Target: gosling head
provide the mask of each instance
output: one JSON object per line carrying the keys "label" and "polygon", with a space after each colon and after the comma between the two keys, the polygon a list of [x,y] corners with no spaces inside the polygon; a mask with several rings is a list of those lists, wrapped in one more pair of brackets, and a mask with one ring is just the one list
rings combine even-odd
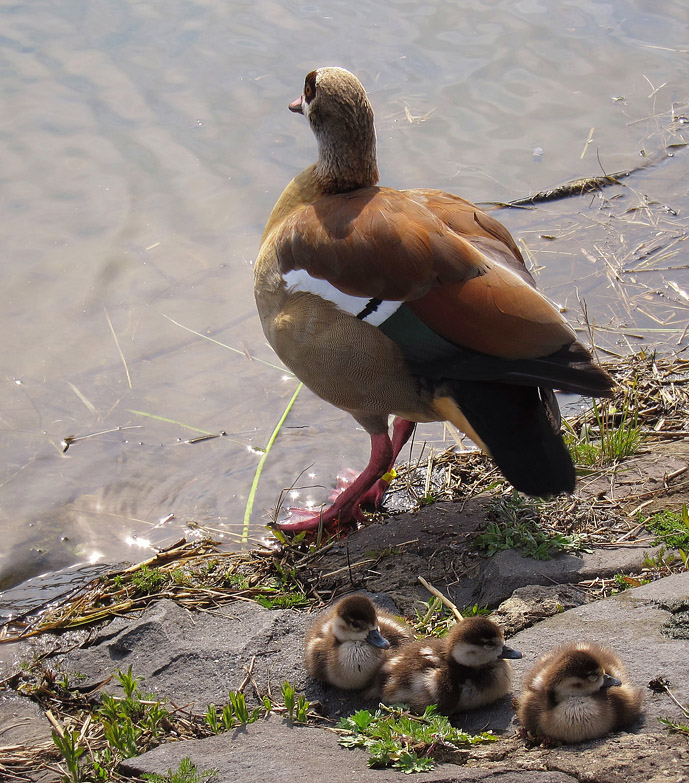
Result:
{"label": "gosling head", "polygon": [[364,641],[377,648],[386,649],[390,648],[390,643],[380,634],[375,607],[369,598],[359,595],[352,595],[341,600],[335,607],[335,615],[332,622],[332,631],[339,642],[347,642]]}
{"label": "gosling head", "polygon": [[479,668],[504,658],[518,659],[522,657],[521,653],[505,645],[504,635],[502,631],[496,624],[484,617],[467,618],[455,626],[450,632],[447,638],[447,649],[450,656],[455,662],[461,665],[473,668]]}
{"label": "gosling head", "polygon": [[606,673],[601,663],[589,649],[575,649],[566,650],[555,662],[550,669],[538,675],[533,683],[538,687],[538,680],[542,677],[541,687],[551,692],[558,703],[571,698],[583,698],[588,697],[608,688],[622,685],[620,680]]}
{"label": "gosling head", "polygon": [[315,175],[321,186],[326,192],[342,192],[358,188],[372,186],[378,181],[378,171],[376,159],[376,139],[374,125],[373,111],[365,90],[358,78],[345,69],[338,67],[322,67],[310,72],[306,77],[302,95],[289,105],[290,110],[305,115],[318,142],[319,156]]}

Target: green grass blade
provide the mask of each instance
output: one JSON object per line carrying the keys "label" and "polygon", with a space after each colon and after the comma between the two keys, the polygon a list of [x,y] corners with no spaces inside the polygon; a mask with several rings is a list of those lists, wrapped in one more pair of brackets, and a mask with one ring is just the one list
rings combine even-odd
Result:
{"label": "green grass blade", "polygon": [[242,543],[246,543],[248,539],[248,532],[249,522],[253,508],[257,488],[264,465],[272,447],[295,401],[304,384],[300,382],[285,409],[272,434],[258,463],[248,498],[244,515],[242,537]]}

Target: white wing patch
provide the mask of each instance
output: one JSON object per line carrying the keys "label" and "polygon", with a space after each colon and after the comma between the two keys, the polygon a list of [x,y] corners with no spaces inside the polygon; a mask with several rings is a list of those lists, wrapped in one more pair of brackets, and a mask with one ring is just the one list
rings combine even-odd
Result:
{"label": "white wing patch", "polygon": [[359,297],[346,294],[325,280],[313,277],[304,270],[300,269],[284,273],[283,278],[289,290],[309,292],[332,302],[341,309],[355,316],[359,316],[363,312],[368,313],[360,318],[373,325],[378,326],[388,319],[402,305],[401,301],[390,300],[382,301],[368,297]]}

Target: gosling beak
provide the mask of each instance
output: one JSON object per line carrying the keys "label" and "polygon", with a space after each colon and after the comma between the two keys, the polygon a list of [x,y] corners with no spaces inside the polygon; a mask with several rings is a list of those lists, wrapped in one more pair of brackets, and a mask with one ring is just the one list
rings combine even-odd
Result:
{"label": "gosling beak", "polygon": [[522,659],[522,653],[509,647],[505,645],[503,647],[499,657],[505,659]]}
{"label": "gosling beak", "polygon": [[387,649],[391,646],[389,641],[382,636],[377,628],[370,631],[369,632],[366,638],[366,641],[375,647],[383,649]]}
{"label": "gosling beak", "polygon": [[617,686],[621,686],[622,682],[618,679],[611,676],[606,673],[603,677],[603,682],[601,688],[604,689]]}
{"label": "gosling beak", "polygon": [[289,104],[289,110],[295,113],[303,114],[302,101],[303,103],[303,96],[300,97]]}

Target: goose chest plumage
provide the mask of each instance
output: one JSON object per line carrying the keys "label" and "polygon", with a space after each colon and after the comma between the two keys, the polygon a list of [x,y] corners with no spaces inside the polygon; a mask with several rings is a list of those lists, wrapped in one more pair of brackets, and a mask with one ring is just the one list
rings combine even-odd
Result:
{"label": "goose chest plumage", "polygon": [[609,650],[588,642],[581,642],[561,647],[543,656],[528,673],[518,701],[518,716],[524,732],[547,743],[557,742],[576,743],[597,738],[632,724],[640,714],[642,703],[642,691],[629,683],[623,664],[617,656]]}
{"label": "goose chest plumage", "polygon": [[[595,364],[561,313],[538,290],[509,231],[496,220],[468,201],[448,193],[430,189],[396,190],[379,186],[373,112],[363,86],[353,74],[341,68],[325,67],[308,73],[302,96],[288,108],[307,117],[318,143],[318,162],[298,174],[286,187],[269,217],[255,266],[255,296],[264,333],[281,360],[318,396],[351,414],[371,437],[371,455],[367,467],[330,507],[280,524],[285,531],[343,528],[363,519],[362,504],[380,504],[395,460],[417,422],[450,421],[491,455],[507,479],[519,490],[540,497],[574,490],[575,471],[560,433],[560,415],[553,388],[593,396],[611,396],[611,378]],[[389,415],[394,415],[392,440],[389,435]]]}
{"label": "goose chest plumage", "polygon": [[355,594],[342,599],[316,619],[307,632],[305,640],[305,668],[314,679],[347,690],[361,690],[370,686],[375,682],[377,673],[384,661],[387,650],[394,649],[413,640],[413,632],[405,623],[375,606],[366,596]]}
{"label": "goose chest plumage", "polygon": [[458,624],[443,638],[430,638],[406,645],[396,653],[389,655],[381,668],[379,676],[383,701],[387,704],[406,703],[415,711],[422,712],[428,705],[437,705],[440,712],[449,715],[455,712],[480,708],[488,705],[505,696],[510,691],[512,676],[511,666],[507,659],[521,658],[521,653],[505,645],[503,632],[495,623],[485,617],[467,618]]}

